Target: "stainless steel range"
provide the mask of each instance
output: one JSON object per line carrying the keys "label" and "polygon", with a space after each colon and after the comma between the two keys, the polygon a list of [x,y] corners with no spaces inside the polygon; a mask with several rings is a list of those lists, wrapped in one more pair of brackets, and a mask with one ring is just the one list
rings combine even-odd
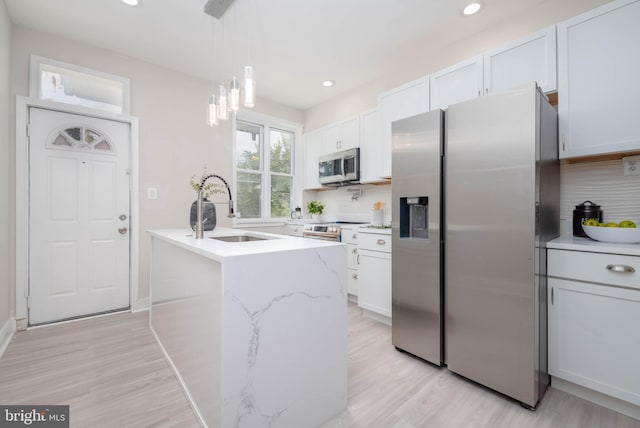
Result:
{"label": "stainless steel range", "polygon": [[339,242],[341,239],[341,226],[347,224],[366,224],[362,222],[331,222],[327,223],[307,224],[304,226],[303,237],[308,238]]}

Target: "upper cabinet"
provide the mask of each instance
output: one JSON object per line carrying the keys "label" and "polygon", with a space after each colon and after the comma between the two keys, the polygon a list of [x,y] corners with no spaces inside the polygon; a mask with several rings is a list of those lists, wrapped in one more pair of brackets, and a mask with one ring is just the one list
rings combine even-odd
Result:
{"label": "upper cabinet", "polygon": [[303,138],[304,144],[304,189],[317,189],[322,187],[319,182],[318,163],[318,159],[321,154],[322,148],[322,130],[318,129],[310,132],[305,133]]}
{"label": "upper cabinet", "polygon": [[551,27],[499,48],[430,75],[431,109],[445,109],[450,105],[464,101],[479,96],[506,91],[535,81],[545,92],[556,91],[556,36],[555,27]]}
{"label": "upper cabinet", "polygon": [[322,130],[322,154],[326,154],[358,147],[360,146],[360,129],[359,116],[355,116],[348,119],[326,126]]}
{"label": "upper cabinet", "polygon": [[378,100],[378,106],[380,117],[381,128],[380,145],[380,177],[387,178],[391,178],[391,122],[429,111],[429,78],[425,77],[408,83],[379,95]]}
{"label": "upper cabinet", "polygon": [[445,109],[450,105],[458,103],[481,95],[483,88],[483,62],[481,56],[460,63],[431,75],[430,78],[430,103],[431,109]]}
{"label": "upper cabinet", "polygon": [[381,155],[381,146],[380,142],[381,132],[381,125],[379,111],[378,109],[371,109],[360,114],[360,134],[361,138],[360,147],[360,183],[373,183],[386,181],[380,177],[384,174],[381,169],[382,166],[380,161]]}
{"label": "upper cabinet", "polygon": [[558,25],[558,96],[560,157],[565,158],[636,150],[640,150],[640,103],[638,99],[640,87],[640,2],[627,0],[618,0],[595,9]]}
{"label": "upper cabinet", "polygon": [[497,93],[512,89],[535,81],[545,93],[557,90],[556,41],[556,27],[552,26],[544,30],[537,32],[519,40],[484,54],[484,94]]}

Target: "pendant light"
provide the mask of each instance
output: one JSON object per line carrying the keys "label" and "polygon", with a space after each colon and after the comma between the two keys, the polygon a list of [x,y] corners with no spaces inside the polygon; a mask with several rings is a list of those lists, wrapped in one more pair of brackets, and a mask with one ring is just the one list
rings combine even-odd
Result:
{"label": "pendant light", "polygon": [[240,85],[237,78],[234,76],[230,82],[229,91],[229,107],[231,111],[235,113],[239,110],[240,104]]}
{"label": "pendant light", "polygon": [[244,67],[244,90],[243,103],[245,107],[249,108],[253,108],[255,105],[255,83],[253,75],[253,67],[249,65]]}
{"label": "pendant light", "polygon": [[209,98],[208,108],[207,113],[207,124],[212,127],[218,125],[217,109],[216,102],[216,98],[215,94],[211,94]]}
{"label": "pendant light", "polygon": [[223,120],[228,120],[228,102],[227,89],[224,85],[220,85],[219,88],[218,96],[217,115],[218,119]]}

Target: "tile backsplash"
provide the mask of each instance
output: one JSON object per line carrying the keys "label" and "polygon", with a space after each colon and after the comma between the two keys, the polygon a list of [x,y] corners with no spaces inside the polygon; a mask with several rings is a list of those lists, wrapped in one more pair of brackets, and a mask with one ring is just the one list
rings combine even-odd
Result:
{"label": "tile backsplash", "polygon": [[[367,185],[365,184],[338,188],[334,190],[319,191],[315,192],[309,191],[304,191],[304,202],[303,211],[306,215],[306,203],[312,200],[317,200],[323,202],[325,206],[325,210],[323,216],[323,221],[370,221],[371,216],[370,212],[373,208],[374,203],[380,201],[385,203],[383,214],[383,222],[386,224],[391,222],[391,185]],[[352,193],[347,189],[358,189],[362,189],[362,194],[356,199],[352,199]]]}
{"label": "tile backsplash", "polygon": [[571,221],[575,206],[585,201],[589,200],[601,206],[603,211],[603,220],[608,221],[619,221],[623,219],[640,220],[640,176],[623,176],[622,159],[617,160],[577,163],[566,163],[561,165],[561,220]]}

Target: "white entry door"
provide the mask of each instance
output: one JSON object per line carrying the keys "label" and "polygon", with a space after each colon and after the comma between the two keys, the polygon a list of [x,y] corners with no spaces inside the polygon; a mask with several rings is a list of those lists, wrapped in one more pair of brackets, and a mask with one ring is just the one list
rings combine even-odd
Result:
{"label": "white entry door", "polygon": [[31,107],[29,113],[30,133],[29,144],[30,166],[29,201],[29,324],[33,325],[129,307],[129,194],[129,159],[130,135],[129,124]]}

